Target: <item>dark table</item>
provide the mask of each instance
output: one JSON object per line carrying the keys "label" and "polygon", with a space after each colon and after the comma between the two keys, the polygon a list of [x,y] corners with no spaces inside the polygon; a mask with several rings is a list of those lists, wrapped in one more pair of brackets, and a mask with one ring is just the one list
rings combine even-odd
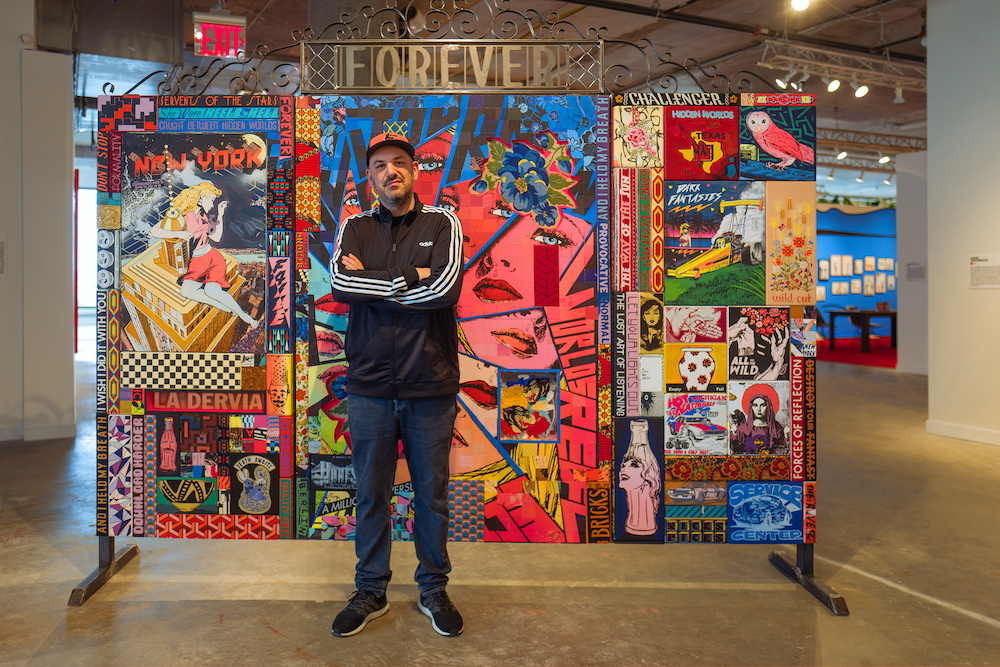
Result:
{"label": "dark table", "polygon": [[861,310],[831,310],[826,313],[829,319],[830,327],[829,341],[831,350],[835,349],[835,323],[837,317],[846,316],[852,316],[856,318],[855,322],[861,327],[861,352],[870,352],[870,320],[874,317],[889,317],[891,322],[891,343],[893,348],[897,347],[897,311]]}

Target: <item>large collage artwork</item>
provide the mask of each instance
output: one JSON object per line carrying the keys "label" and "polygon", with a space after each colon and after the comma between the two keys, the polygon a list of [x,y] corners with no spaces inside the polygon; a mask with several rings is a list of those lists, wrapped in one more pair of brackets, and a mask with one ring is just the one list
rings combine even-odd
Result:
{"label": "large collage artwork", "polygon": [[[377,204],[366,178],[365,148],[376,133],[401,131],[415,147],[420,173],[414,188],[422,203],[454,210],[464,226],[464,286],[456,310],[461,378],[450,464],[451,540],[497,542],[812,542],[815,538],[815,205],[811,98],[791,95],[717,99],[713,105],[648,96],[563,95],[101,97],[99,112],[98,534],[171,537],[352,540],[356,524],[344,347],[348,307],[331,299],[329,263],[342,221]],[[392,502],[393,539],[410,540],[413,514],[409,471],[400,453]]]}
{"label": "large collage artwork", "polygon": [[[318,177],[320,197],[313,209],[297,208],[300,228],[310,228],[307,272],[308,292],[297,301],[298,320],[309,325],[297,332],[298,372],[309,404],[299,415],[298,459],[312,469],[328,459],[346,459],[352,437],[347,419],[343,340],[348,309],[330,300],[329,264],[338,225],[349,215],[371,208],[373,193],[365,177],[365,151],[369,138],[384,131],[403,132],[415,147],[420,173],[414,188],[421,202],[454,210],[463,224],[465,264],[462,293],[457,308],[461,381],[451,460],[454,539],[529,542],[587,542],[587,483],[602,475],[596,446],[597,380],[595,223],[597,219],[599,116],[608,117],[607,103],[588,96],[424,96],[299,98],[297,148],[297,182]],[[310,477],[307,499],[309,518],[303,538],[351,539],[353,489],[327,487]],[[400,460],[396,473],[394,534],[409,535],[411,492],[405,460]]]}
{"label": "large collage artwork", "polygon": [[292,166],[293,98],[276,96],[101,97],[98,154],[99,255],[97,424],[98,452],[98,535],[274,539],[293,536],[293,453],[292,222],[281,175]]}
{"label": "large collage artwork", "polygon": [[609,305],[601,310],[601,332],[610,331],[611,348],[601,356],[614,382],[608,391],[613,413],[602,421],[602,430],[614,438],[615,540],[649,542],[803,543],[815,541],[815,186],[814,181],[815,109],[808,95],[746,95],[738,105],[678,106],[668,96],[618,96],[612,117],[614,204],[613,261],[600,269],[614,280]]}

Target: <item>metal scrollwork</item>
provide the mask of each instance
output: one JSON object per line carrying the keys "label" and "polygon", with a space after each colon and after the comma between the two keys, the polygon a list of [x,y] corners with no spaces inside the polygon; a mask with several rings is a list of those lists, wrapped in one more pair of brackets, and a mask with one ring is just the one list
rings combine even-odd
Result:
{"label": "metal scrollwork", "polygon": [[[156,89],[160,95],[202,95],[225,90],[230,94],[297,94],[303,92],[303,61],[297,57],[308,44],[315,42],[337,45],[367,40],[409,40],[430,45],[437,41],[470,40],[501,40],[519,44],[538,42],[599,42],[602,46],[602,54],[595,78],[603,92],[675,92],[682,88],[693,86],[705,92],[741,93],[761,89],[777,90],[766,80],[750,70],[725,75],[690,58],[678,63],[669,53],[661,54],[647,38],[638,42],[610,39],[607,27],[581,29],[555,13],[545,15],[535,9],[517,10],[510,0],[485,0],[472,6],[465,0],[410,0],[404,4],[393,0],[383,0],[384,6],[366,5],[352,14],[345,12],[335,21],[317,31],[309,27],[292,30],[290,43],[275,49],[260,45],[234,59],[216,58],[200,64],[152,72],[123,94],[130,94],[147,81],[161,77]],[[627,61],[641,64],[630,66],[612,56],[625,51],[631,53]],[[104,86],[104,94],[113,94],[116,88],[109,83]]]}

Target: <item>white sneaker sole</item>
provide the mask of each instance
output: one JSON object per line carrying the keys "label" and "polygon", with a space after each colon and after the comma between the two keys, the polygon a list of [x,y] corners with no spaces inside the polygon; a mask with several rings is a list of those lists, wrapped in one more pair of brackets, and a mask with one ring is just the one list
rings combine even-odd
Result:
{"label": "white sneaker sole", "polygon": [[334,636],[343,637],[349,637],[360,633],[366,626],[368,622],[382,616],[389,611],[389,603],[387,601],[386,605],[382,608],[373,612],[367,616],[359,626],[359,627],[350,632],[340,634],[333,632]]}
{"label": "white sneaker sole", "polygon": [[432,612],[427,608],[418,600],[418,607],[422,613],[431,619],[433,629],[440,635],[448,637],[458,636],[464,631],[464,627],[454,634],[446,632],[439,628],[434,620]]}

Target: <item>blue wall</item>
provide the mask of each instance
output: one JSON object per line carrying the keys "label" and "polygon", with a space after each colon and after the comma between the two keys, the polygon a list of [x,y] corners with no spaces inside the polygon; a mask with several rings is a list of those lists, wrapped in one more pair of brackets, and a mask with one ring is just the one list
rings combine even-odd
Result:
{"label": "blue wall", "polygon": [[[889,290],[885,293],[867,297],[862,294],[832,295],[831,282],[846,281],[869,274],[886,273],[891,276],[899,272],[896,263],[896,209],[881,209],[859,214],[848,214],[832,208],[825,212],[817,211],[817,260],[829,260],[832,255],[850,255],[855,259],[862,259],[866,256],[893,259],[894,271],[866,271],[861,275],[855,274],[849,277],[832,277],[828,280],[818,281],[817,285],[826,287],[826,299],[816,304],[821,311],[844,309],[848,305],[863,309],[875,309],[878,302],[888,302],[891,309],[896,309],[896,290]],[[844,318],[837,318],[837,337],[858,337],[857,329]],[[873,323],[881,324],[883,335],[890,333],[888,320],[873,319]]]}

